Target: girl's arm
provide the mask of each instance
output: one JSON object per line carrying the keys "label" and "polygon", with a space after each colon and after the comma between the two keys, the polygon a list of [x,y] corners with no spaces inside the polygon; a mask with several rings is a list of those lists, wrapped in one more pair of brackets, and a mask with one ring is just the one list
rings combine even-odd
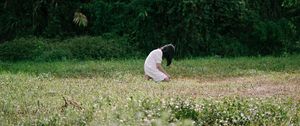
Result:
{"label": "girl's arm", "polygon": [[163,68],[160,63],[156,63],[156,67],[162,72],[169,78],[170,78],[170,76]]}

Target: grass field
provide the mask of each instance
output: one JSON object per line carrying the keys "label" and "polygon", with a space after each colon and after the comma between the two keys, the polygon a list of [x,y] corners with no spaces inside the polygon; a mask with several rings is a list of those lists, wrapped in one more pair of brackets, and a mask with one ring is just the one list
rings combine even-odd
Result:
{"label": "grass field", "polygon": [[143,59],[137,59],[102,61],[70,61],[48,62],[0,62],[0,125],[295,125],[300,125],[300,55],[284,57],[253,57],[231,58],[202,58],[179,60],[175,60],[172,66],[166,69],[172,77],[171,83],[157,83],[143,79]]}

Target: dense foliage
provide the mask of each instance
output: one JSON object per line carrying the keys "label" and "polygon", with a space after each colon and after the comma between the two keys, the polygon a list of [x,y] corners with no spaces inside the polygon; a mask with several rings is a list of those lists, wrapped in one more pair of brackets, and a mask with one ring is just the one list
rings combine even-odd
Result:
{"label": "dense foliage", "polygon": [[276,55],[299,52],[300,48],[300,12],[300,6],[298,0],[190,0],[174,0],[170,1],[160,0],[83,0],[79,1],[71,0],[67,1],[53,0],[32,0],[28,1],[20,0],[5,0],[0,3],[0,9],[1,13],[0,18],[0,42],[11,40],[17,37],[34,36],[49,38],[58,38],[63,39],[80,35],[98,36],[102,36],[106,34],[115,34],[120,37],[126,37],[128,44],[142,52],[147,53],[152,49],[160,46],[166,43],[172,43],[176,45],[177,49],[177,56],[192,56],[215,55],[228,56],[255,55]]}
{"label": "dense foliage", "polygon": [[11,61],[25,60],[44,61],[49,61],[71,59],[78,59],[82,60],[97,59],[110,59],[117,58],[128,57],[132,56],[133,52],[130,46],[126,43],[127,39],[123,37],[112,37],[108,36],[100,37],[90,37],[84,36],[86,37],[78,37],[61,41],[61,40],[46,39],[36,38],[22,38],[11,41],[0,45],[0,59],[6,61],[6,60]]}

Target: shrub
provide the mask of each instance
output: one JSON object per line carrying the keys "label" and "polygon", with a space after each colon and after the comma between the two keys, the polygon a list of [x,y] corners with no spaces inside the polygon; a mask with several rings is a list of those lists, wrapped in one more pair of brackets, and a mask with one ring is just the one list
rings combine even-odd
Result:
{"label": "shrub", "polygon": [[63,60],[70,59],[72,58],[72,54],[70,50],[66,48],[63,48],[61,45],[63,44],[57,43],[58,45],[55,46],[54,44],[48,45],[48,50],[44,51],[37,59],[39,61],[52,61]]}
{"label": "shrub", "polygon": [[6,42],[0,45],[0,60],[8,60],[12,61],[21,60],[32,60],[36,58],[42,53],[46,46],[45,43],[43,43],[42,39],[38,38],[20,38],[12,41]]}
{"label": "shrub", "polygon": [[211,55],[228,56],[238,56],[245,55],[246,53],[247,48],[239,41],[235,38],[225,37],[220,36],[215,39],[213,39],[210,43],[208,47],[209,47],[209,51],[211,54]]}
{"label": "shrub", "polygon": [[42,61],[48,61],[70,59],[104,59],[123,58],[127,58],[132,55],[137,54],[133,51],[134,49],[127,44],[127,37],[121,37],[113,35],[106,35],[104,36],[94,37],[86,36],[73,38],[60,41],[54,39],[50,40],[41,38],[24,38],[16,39],[12,41],[5,42],[5,43],[0,45],[0,60],[5,61],[33,60]]}
{"label": "shrub", "polygon": [[249,35],[249,36],[246,40],[251,54],[253,54],[258,55],[256,54],[265,55],[278,55],[284,53],[291,53],[295,52],[296,49],[297,51],[297,44],[295,38],[296,34],[295,27],[290,21],[285,19],[280,19],[282,20],[274,21],[261,21],[255,22],[253,26],[253,30]]}
{"label": "shrub", "polygon": [[126,44],[127,41],[126,38],[110,37],[93,37],[83,36],[85,37],[80,37],[66,40],[62,42],[62,47],[68,50],[70,50],[71,53],[73,58],[78,59],[108,59],[115,58],[126,57],[127,54],[125,54],[129,51],[129,47]]}

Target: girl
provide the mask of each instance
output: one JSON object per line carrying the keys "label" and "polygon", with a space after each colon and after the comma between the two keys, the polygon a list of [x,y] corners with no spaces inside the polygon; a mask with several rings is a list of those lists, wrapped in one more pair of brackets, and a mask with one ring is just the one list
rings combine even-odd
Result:
{"label": "girl", "polygon": [[161,65],[162,59],[163,58],[165,58],[167,61],[167,65],[168,67],[171,63],[175,52],[175,46],[171,44],[168,44],[160,48],[153,50],[148,56],[145,61],[144,66],[145,76],[147,80],[152,79],[157,82],[164,81],[170,81],[170,75],[165,71]]}

